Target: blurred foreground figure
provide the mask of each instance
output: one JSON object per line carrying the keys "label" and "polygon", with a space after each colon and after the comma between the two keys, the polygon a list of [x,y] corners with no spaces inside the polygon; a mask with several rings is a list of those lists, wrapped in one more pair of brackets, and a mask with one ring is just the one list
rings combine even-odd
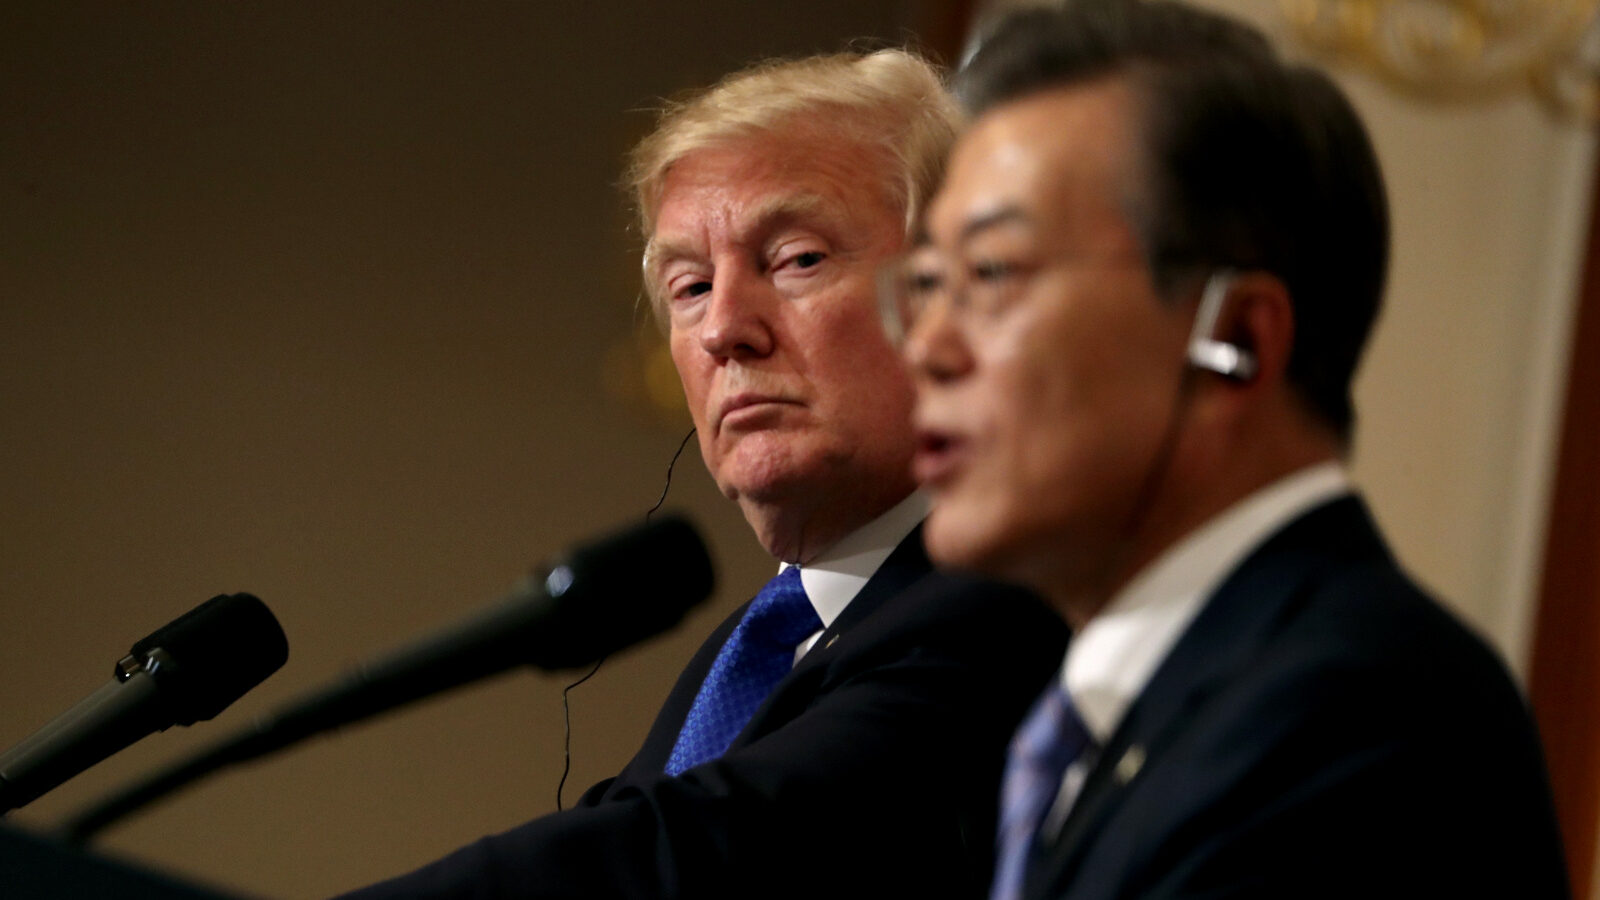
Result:
{"label": "blurred foreground figure", "polygon": [[479,842],[412,875],[358,893],[361,897],[780,898],[982,897],[991,876],[996,795],[1008,735],[1064,649],[1065,627],[1030,595],[931,572],[919,535],[926,505],[910,476],[912,388],[877,314],[876,275],[904,245],[907,230],[936,181],[955,129],[955,105],[928,64],[902,51],[775,63],[739,74],[672,110],[635,151],[632,173],[648,243],[644,264],[647,285],[666,327],[707,466],[726,496],[738,502],[761,544],[781,563],[779,576],[712,634],[680,677],[638,754],[619,775],[589,790],[576,807]]}
{"label": "blurred foreground figure", "polygon": [[1077,631],[1060,671],[1017,732],[1008,761],[994,897],[1563,897],[1568,891],[1540,748],[1522,699],[1496,656],[1397,569],[1342,464],[1352,431],[1350,380],[1378,308],[1389,250],[1386,200],[1372,147],[1351,106],[1323,74],[1279,61],[1258,32],[1218,15],[1158,0],[1091,4],[1014,15],[985,40],[957,86],[975,119],[959,142],[927,220],[928,240],[898,269],[886,314],[903,329],[918,388],[916,475],[934,494],[925,537],[934,562],[1033,586]]}

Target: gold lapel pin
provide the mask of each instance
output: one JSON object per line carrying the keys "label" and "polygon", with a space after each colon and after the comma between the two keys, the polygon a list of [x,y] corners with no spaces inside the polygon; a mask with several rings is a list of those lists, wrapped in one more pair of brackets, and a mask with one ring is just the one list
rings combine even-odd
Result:
{"label": "gold lapel pin", "polygon": [[1146,759],[1145,750],[1139,745],[1131,745],[1123,754],[1115,766],[1114,773],[1119,784],[1125,785],[1133,779],[1141,769]]}

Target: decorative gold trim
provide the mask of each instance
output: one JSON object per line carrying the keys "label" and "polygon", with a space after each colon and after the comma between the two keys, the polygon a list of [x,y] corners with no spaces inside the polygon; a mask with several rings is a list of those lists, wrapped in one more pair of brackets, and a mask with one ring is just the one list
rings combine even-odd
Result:
{"label": "decorative gold trim", "polygon": [[1296,39],[1316,54],[1364,69],[1403,93],[1432,101],[1455,101],[1491,98],[1527,90],[1555,114],[1600,123],[1600,0],[1280,0],[1280,7]]}

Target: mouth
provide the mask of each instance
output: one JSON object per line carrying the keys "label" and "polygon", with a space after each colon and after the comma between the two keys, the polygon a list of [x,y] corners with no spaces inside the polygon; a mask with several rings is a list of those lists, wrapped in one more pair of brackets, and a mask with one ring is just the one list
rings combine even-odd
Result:
{"label": "mouth", "polygon": [[916,446],[913,458],[913,474],[917,481],[924,486],[937,489],[950,483],[959,472],[965,455],[967,443],[960,435],[947,431],[919,428],[916,432]]}
{"label": "mouth", "polygon": [[799,405],[797,401],[782,396],[751,393],[742,393],[730,397],[723,401],[718,411],[716,420],[718,429],[756,425],[764,418],[780,412],[783,407]]}

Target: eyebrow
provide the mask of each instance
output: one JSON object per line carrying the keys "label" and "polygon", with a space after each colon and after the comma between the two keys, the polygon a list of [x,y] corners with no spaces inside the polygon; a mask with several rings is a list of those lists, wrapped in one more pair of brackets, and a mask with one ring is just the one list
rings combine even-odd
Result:
{"label": "eyebrow", "polygon": [[1006,224],[1014,222],[1024,224],[1031,222],[1031,217],[1019,207],[1007,205],[970,219],[963,225],[958,234],[958,243],[966,243],[982,232]]}
{"label": "eyebrow", "polygon": [[[824,198],[815,194],[800,194],[770,198],[756,206],[751,213],[743,217],[736,230],[740,234],[762,234],[806,217],[824,205]],[[660,269],[669,261],[686,258],[695,258],[700,255],[686,244],[669,241],[659,241],[652,237],[646,246],[642,256],[642,267],[647,283],[652,285],[659,277]]]}
{"label": "eyebrow", "polygon": [[641,258],[641,267],[647,283],[653,288],[653,283],[658,279],[660,270],[668,260],[692,256],[694,255],[686,246],[669,242],[662,242],[652,238],[646,245]]}

